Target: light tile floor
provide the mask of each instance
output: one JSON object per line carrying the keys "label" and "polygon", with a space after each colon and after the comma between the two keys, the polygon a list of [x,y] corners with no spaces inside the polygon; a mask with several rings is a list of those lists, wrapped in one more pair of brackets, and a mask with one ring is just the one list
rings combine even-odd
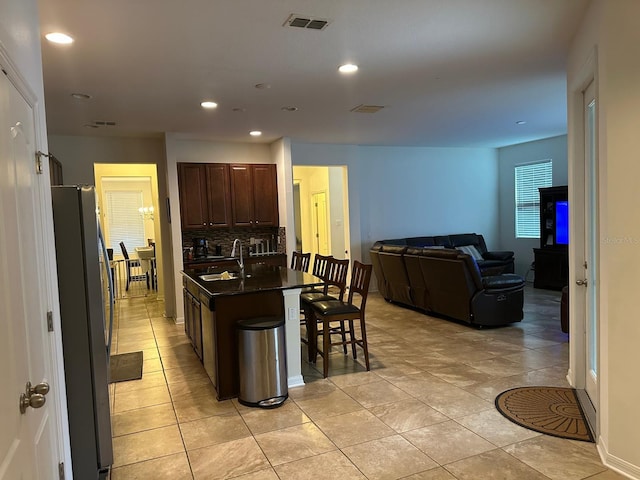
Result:
{"label": "light tile floor", "polygon": [[118,353],[144,350],[143,379],[111,385],[114,464],[110,479],[195,480],[233,478],[249,480],[294,479],[403,479],[422,480],[472,479],[578,479],[611,480],[623,477],[602,466],[593,444],[559,439],[529,431],[504,419],[494,408],[494,396],[507,389],[527,385],[567,385],[568,339],[559,329],[559,293],[526,288],[525,320],[512,326],[480,330],[390,304],[372,293],[366,311],[372,371],[337,350],[331,354],[329,379],[322,379],[322,359],[315,365],[302,364],[306,386],[290,389],[290,399],[280,408],[269,410],[246,408],[234,400],[219,402],[206,374],[190,346],[182,328],[161,316],[165,306],[151,297],[120,301],[114,350]]}

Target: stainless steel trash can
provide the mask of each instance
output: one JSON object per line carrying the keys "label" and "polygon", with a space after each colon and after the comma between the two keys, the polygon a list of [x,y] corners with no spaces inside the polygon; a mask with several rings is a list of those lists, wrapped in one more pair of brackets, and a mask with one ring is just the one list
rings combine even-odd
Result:
{"label": "stainless steel trash can", "polygon": [[239,402],[243,405],[266,408],[274,408],[280,406],[288,397],[285,332],[285,319],[278,317],[262,317],[237,321],[239,362]]}

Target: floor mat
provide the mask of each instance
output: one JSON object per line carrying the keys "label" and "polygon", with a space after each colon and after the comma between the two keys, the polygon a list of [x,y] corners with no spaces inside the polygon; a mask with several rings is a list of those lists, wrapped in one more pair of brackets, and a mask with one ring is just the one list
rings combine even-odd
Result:
{"label": "floor mat", "polygon": [[110,360],[110,383],[139,379],[142,377],[143,357],[143,352],[140,351],[115,355],[111,355]]}
{"label": "floor mat", "polygon": [[532,386],[516,388],[503,392],[496,397],[495,403],[497,408],[506,418],[519,425],[538,432],[558,437],[589,442],[593,442],[593,438],[577,398],[574,389],[568,388]]}

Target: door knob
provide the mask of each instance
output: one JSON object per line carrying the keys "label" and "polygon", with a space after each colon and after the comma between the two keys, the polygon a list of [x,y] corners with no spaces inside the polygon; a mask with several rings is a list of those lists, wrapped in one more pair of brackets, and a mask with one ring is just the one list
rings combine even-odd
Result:
{"label": "door knob", "polygon": [[34,386],[32,386],[30,382],[27,382],[25,392],[20,395],[19,405],[21,414],[25,414],[28,407],[35,408],[40,408],[45,405],[46,401],[45,397],[49,391],[50,387],[45,381]]}
{"label": "door knob", "polygon": [[583,279],[585,280],[576,280],[576,284],[580,286],[587,286],[587,279]]}

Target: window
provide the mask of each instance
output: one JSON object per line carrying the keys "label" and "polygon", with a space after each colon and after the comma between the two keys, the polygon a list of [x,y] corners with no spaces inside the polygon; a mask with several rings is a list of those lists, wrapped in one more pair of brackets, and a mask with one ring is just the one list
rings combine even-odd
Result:
{"label": "window", "polygon": [[552,186],[552,159],[530,164],[515,166],[515,220],[516,238],[540,238],[540,201],[538,188],[542,188]]}
{"label": "window", "polygon": [[145,239],[144,220],[138,209],[143,206],[143,195],[142,191],[118,191],[112,190],[105,192],[106,201],[107,205],[106,214],[109,232],[109,240],[112,248],[117,252],[119,251],[119,244],[122,240],[130,255],[134,248],[146,245]]}

